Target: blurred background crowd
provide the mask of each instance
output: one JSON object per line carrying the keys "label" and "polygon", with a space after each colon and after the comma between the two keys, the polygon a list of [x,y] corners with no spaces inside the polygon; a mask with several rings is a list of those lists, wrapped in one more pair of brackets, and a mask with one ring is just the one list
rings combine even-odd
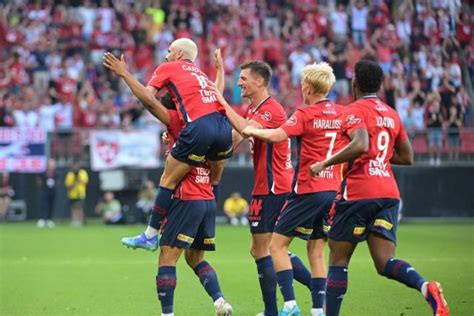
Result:
{"label": "blurred background crowd", "polygon": [[222,47],[226,73],[225,97],[240,110],[244,109],[237,84],[240,63],[253,59],[265,60],[272,66],[274,73],[271,84],[271,92],[285,107],[289,114],[302,104],[299,88],[300,72],[307,63],[325,61],[332,65],[337,81],[329,98],[339,103],[348,104],[351,100],[350,82],[354,63],[362,57],[373,56],[385,70],[385,81],[380,96],[391,106],[395,107],[413,139],[416,151],[429,151],[430,164],[439,164],[442,151],[457,161],[460,149],[474,152],[474,134],[472,130],[472,83],[474,72],[473,14],[469,5],[459,0],[306,0],[293,1],[277,0],[214,0],[138,1],[116,0],[81,1],[19,0],[0,2],[0,127],[38,127],[50,132],[69,133],[76,130],[104,128],[148,128],[160,131],[161,125],[146,112],[121,82],[102,68],[102,54],[108,50],[117,55],[123,53],[132,72],[144,83],[149,79],[156,66],[163,61],[169,45],[176,37],[192,37],[199,45],[198,65],[213,78],[212,54],[215,48]]}

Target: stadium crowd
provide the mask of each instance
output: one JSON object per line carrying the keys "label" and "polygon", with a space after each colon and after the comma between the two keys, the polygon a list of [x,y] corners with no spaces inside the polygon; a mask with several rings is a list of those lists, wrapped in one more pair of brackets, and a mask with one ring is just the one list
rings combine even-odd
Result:
{"label": "stadium crowd", "polygon": [[[457,0],[422,0],[414,2],[407,0],[329,0],[311,1],[257,0],[143,1],[109,0],[61,1],[44,0],[26,1],[19,0],[0,4],[0,126],[39,127],[49,131],[69,131],[75,128],[161,128],[158,122],[145,112],[126,87],[102,67],[102,56],[107,51],[124,55],[132,70],[142,82],[147,82],[157,64],[163,61],[169,45],[176,37],[192,37],[199,45],[198,65],[213,77],[212,53],[217,46],[223,49],[227,83],[224,96],[239,108],[242,102],[237,84],[240,63],[251,59],[264,60],[273,67],[272,92],[291,114],[302,102],[298,88],[302,67],[314,61],[328,61],[334,69],[337,81],[329,98],[343,105],[351,101],[350,82],[354,63],[363,56],[372,55],[383,68],[386,75],[381,97],[398,111],[407,129],[411,134],[432,129],[445,128],[454,143],[459,143],[459,129],[469,124],[468,119],[472,106],[466,87],[472,81],[474,70],[473,14]],[[429,135],[430,147],[439,144],[439,135]]]}

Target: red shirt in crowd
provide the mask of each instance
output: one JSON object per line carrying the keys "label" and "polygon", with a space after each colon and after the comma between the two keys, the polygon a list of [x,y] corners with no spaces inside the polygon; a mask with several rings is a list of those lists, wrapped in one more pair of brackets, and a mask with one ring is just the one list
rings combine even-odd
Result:
{"label": "red shirt in crowd", "polygon": [[310,174],[310,166],[316,162],[330,158],[347,144],[347,140],[341,137],[341,128],[345,111],[345,107],[335,104],[328,100],[323,100],[313,105],[298,109],[285,124],[281,127],[289,137],[297,136],[297,162],[295,170],[296,174],[296,178],[293,182],[293,191],[298,194],[303,194],[327,191],[338,191],[341,182],[340,165],[331,166],[320,173],[319,177],[312,177]]}
{"label": "red shirt in crowd", "polygon": [[[270,144],[258,139],[253,139],[253,150],[254,174],[254,182],[253,195],[263,195],[288,193],[291,192],[291,183],[293,176],[293,168],[291,162],[291,154],[290,141],[286,140],[282,142]],[[286,114],[281,104],[272,97],[269,97],[256,106],[250,105],[245,116],[249,120],[253,120],[259,123],[265,128],[277,128],[284,124],[287,119]]]}
{"label": "red shirt in crowd", "polygon": [[357,129],[362,128],[367,129],[369,136],[369,151],[358,158],[345,164],[343,174],[343,180],[339,196],[347,200],[390,198],[400,199],[399,191],[391,168],[390,160],[393,154],[395,144],[400,141],[405,141],[408,137],[397,112],[389,106],[382,102],[377,96],[373,97],[366,97],[358,100],[348,106],[347,113],[342,129],[343,136],[349,141],[351,133]]}

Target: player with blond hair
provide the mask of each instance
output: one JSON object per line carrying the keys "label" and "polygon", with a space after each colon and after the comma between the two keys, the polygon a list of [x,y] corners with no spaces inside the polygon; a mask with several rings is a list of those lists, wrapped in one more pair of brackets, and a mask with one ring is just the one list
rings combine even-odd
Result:
{"label": "player with blond hair", "polygon": [[124,56],[119,60],[110,53],[104,54],[104,66],[113,71],[123,79],[135,95],[153,115],[167,126],[170,120],[169,112],[164,109],[156,98],[157,93],[166,88],[172,96],[173,100],[177,105],[179,118],[185,124],[166,161],[165,168],[162,174],[149,226],[142,234],[129,240],[135,248],[156,249],[158,241],[157,236],[162,219],[168,212],[172,203],[172,196],[176,187],[188,172],[193,168],[207,161],[211,170],[211,183],[215,188],[219,182],[224,168],[224,161],[232,156],[232,129],[225,115],[225,111],[222,106],[217,100],[212,83],[204,72],[193,63],[198,53],[198,48],[192,40],[185,38],[180,38],[170,44],[166,58],[166,62],[157,67],[146,87],[136,80],[126,69]]}
{"label": "player with blond hair", "polygon": [[284,306],[279,315],[302,315],[296,303],[293,285],[293,270],[288,254],[288,248],[295,236],[307,240],[308,257],[310,262],[312,275],[311,288],[313,303],[311,311],[312,316],[324,315],[323,305],[327,270],[325,262],[325,249],[327,234],[327,228],[325,221],[340,184],[340,172],[336,166],[327,169],[317,178],[311,177],[310,170],[310,165],[315,162],[329,157],[343,146],[340,142],[340,129],[344,112],[344,107],[333,103],[326,98],[335,81],[335,77],[332,69],[327,63],[309,64],[303,69],[301,79],[301,90],[306,107],[299,108],[281,127],[274,129],[257,129],[249,126],[244,130],[243,134],[269,142],[280,142],[296,135],[297,161],[293,183],[293,191],[280,215],[271,238],[270,250],[277,276],[277,280],[284,298]]}

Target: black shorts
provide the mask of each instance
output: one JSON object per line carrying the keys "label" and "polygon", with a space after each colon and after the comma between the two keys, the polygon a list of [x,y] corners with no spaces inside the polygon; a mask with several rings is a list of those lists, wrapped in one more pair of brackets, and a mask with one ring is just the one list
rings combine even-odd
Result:
{"label": "black shorts", "polygon": [[187,249],[191,248],[199,250],[211,251],[215,250],[215,215],[216,207],[215,200],[175,200],[172,205],[167,215],[163,221],[160,240],[160,246],[170,246]]}
{"label": "black shorts", "polygon": [[211,113],[187,124],[182,130],[171,151],[172,157],[179,161],[186,163],[193,166],[198,166],[203,163],[205,159],[213,161],[222,160],[230,158],[233,152],[232,135],[232,128],[227,118],[219,113]]}
{"label": "black shorts", "polygon": [[336,191],[326,191],[314,193],[297,195],[292,196],[283,210],[275,226],[274,232],[289,237],[299,237],[305,240],[312,239],[318,239],[327,238],[328,226],[326,222],[327,217],[332,204],[336,196]]}
{"label": "black shorts", "polygon": [[383,199],[368,199],[352,201],[339,200],[335,202],[335,213],[329,234],[329,238],[336,241],[362,242],[366,240],[368,233],[375,233],[383,236],[394,243],[396,243],[396,232],[398,224],[398,213],[400,200],[396,199],[385,198]]}
{"label": "black shorts", "polygon": [[275,195],[274,194],[253,196],[250,206],[248,218],[249,220],[250,230],[252,234],[268,233],[272,233],[274,229],[276,222],[281,211],[285,205],[288,195],[287,193]]}

